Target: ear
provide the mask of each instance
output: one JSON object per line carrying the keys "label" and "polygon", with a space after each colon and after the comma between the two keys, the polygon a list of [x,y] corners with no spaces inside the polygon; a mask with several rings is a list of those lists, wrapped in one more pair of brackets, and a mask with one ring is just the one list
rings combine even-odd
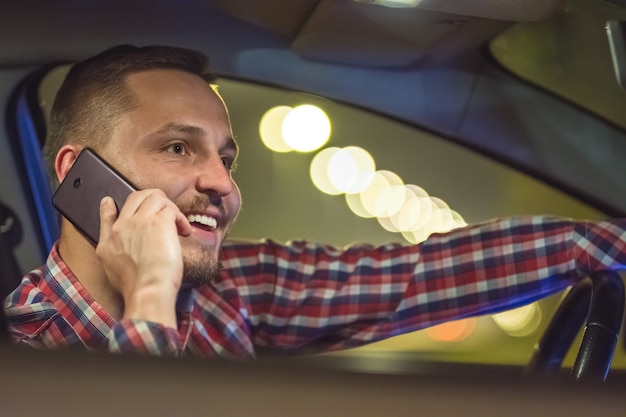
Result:
{"label": "ear", "polygon": [[60,183],[64,179],[67,173],[75,161],[82,149],[82,146],[72,145],[67,144],[63,146],[58,152],[55,161],[55,169],[57,177]]}

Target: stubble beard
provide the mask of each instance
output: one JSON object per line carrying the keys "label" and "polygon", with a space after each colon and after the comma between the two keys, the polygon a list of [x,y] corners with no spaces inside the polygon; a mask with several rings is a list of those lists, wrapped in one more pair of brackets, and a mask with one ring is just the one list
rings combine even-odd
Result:
{"label": "stubble beard", "polygon": [[219,253],[215,255],[214,251],[207,247],[201,247],[194,250],[193,254],[186,254],[183,258],[183,285],[191,287],[196,287],[207,284],[217,279],[221,268]]}
{"label": "stubble beard", "polygon": [[[183,254],[183,277],[182,282],[184,286],[197,287],[214,281],[218,276],[221,269],[220,257],[221,249],[221,244],[214,247],[200,246],[194,248]],[[177,205],[182,212],[201,212],[212,204],[208,196],[202,195],[190,200],[177,202]],[[223,207],[218,207],[223,215]]]}
{"label": "stubble beard", "polygon": [[[194,287],[207,284],[217,279],[222,269],[221,257],[223,239],[222,242],[214,247],[206,246],[197,247],[183,255],[183,285]],[[208,196],[197,196],[195,199],[176,203],[181,212],[201,212],[212,204]],[[224,218],[224,207],[217,205],[223,216]],[[224,240],[230,227],[225,227],[224,232]],[[236,220],[232,219],[230,225]]]}

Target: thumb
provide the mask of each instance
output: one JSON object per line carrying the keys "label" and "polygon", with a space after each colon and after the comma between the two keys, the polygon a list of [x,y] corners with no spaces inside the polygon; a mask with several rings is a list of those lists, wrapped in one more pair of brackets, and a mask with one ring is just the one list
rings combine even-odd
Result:
{"label": "thumb", "polygon": [[107,239],[110,233],[113,224],[117,218],[117,207],[112,197],[106,196],[101,200],[100,205],[100,224],[99,233],[100,237],[99,240],[102,241]]}

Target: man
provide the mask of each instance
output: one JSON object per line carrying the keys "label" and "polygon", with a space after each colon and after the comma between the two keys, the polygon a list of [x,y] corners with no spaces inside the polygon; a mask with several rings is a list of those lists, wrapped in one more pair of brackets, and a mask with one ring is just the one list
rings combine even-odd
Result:
{"label": "man", "polygon": [[116,47],[73,67],[59,92],[53,108],[45,154],[52,177],[62,181],[83,147],[90,146],[141,189],[130,196],[119,212],[109,197],[100,202],[100,241],[95,248],[65,219],[59,242],[52,248],[46,264],[29,274],[4,303],[14,342],[49,348],[77,345],[100,351],[253,358],[258,348],[297,352],[325,351],[356,346],[446,321],[511,308],[562,290],[579,278],[603,269],[623,269],[626,264],[626,220],[593,223],[543,217],[498,220],[434,236],[421,245],[354,246],[343,250],[303,241],[284,245],[270,241],[251,243],[224,242],[242,202],[231,172],[238,153],[226,108],[205,70],[205,59],[196,53],[174,47]]}

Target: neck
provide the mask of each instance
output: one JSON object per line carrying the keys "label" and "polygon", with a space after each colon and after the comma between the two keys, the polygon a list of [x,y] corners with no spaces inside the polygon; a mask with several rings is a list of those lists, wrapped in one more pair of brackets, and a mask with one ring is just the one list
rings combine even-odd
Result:
{"label": "neck", "polygon": [[95,247],[85,238],[70,224],[65,221],[62,226],[58,249],[59,255],[67,266],[90,295],[98,303],[116,320],[120,320],[123,314],[123,302],[119,293],[112,288],[98,258],[95,252]]}

